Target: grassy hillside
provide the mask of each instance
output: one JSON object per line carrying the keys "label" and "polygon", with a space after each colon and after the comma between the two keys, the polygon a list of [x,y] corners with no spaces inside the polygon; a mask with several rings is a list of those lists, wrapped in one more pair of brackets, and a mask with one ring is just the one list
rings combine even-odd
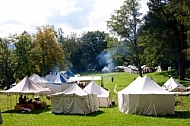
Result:
{"label": "grassy hillside", "polygon": [[[109,89],[112,97],[115,98],[117,96],[115,92],[114,94],[114,88],[116,84],[117,86],[117,90],[119,91],[123,89],[130,84],[133,80],[139,76],[138,74],[132,74],[121,72],[116,72],[112,73],[108,73],[92,74],[95,75],[99,75],[103,77],[103,83],[105,88]],[[188,77],[186,81],[180,81],[178,80],[178,76],[175,75],[175,71],[167,72],[169,71],[162,71],[164,72],[160,72],[148,73],[147,75],[158,84],[161,86],[168,80],[168,75],[172,75],[172,77],[185,86],[190,86],[190,81],[187,80],[190,80]],[[113,77],[114,78],[114,82],[112,82],[111,78]],[[97,81],[97,83],[101,83],[99,82]],[[143,77],[145,75],[144,73]]]}
{"label": "grassy hillside", "polygon": [[[0,95],[0,110],[1,108],[4,124],[3,122],[2,126],[12,126],[10,125],[19,126],[50,126],[54,125],[59,126],[71,126],[75,125],[80,126],[103,126],[101,125],[110,126],[139,126],[137,125],[143,126],[147,126],[151,125],[156,126],[161,126],[159,125],[166,126],[170,125],[177,126],[190,126],[190,96],[185,96],[175,97],[176,103],[177,103],[176,108],[176,114],[169,116],[158,116],[160,117],[153,116],[133,115],[129,114],[125,114],[119,111],[117,105],[113,106],[109,108],[100,108],[99,111],[85,116],[83,115],[71,115],[55,114],[51,113],[51,108],[50,101],[46,101],[48,105],[45,109],[34,110],[33,112],[27,112],[23,113],[19,111],[13,111],[6,107],[13,107],[17,100],[15,95],[11,96],[10,102],[12,100],[12,106],[7,106],[9,96],[4,95]],[[103,78],[103,83],[105,88],[109,89],[111,94],[112,100],[117,101],[117,95],[113,92],[115,84],[117,84],[117,90],[120,91],[128,85],[138,76],[137,74],[117,73],[108,73],[106,74],[92,74],[95,75],[101,75]],[[161,85],[168,79],[168,72],[163,72],[161,73],[153,73],[147,74],[155,81]],[[190,84],[188,81],[184,81],[184,84],[188,85]],[[114,78],[114,82],[110,79],[113,77]],[[41,97],[41,98],[45,100],[45,97]],[[99,83],[101,82],[96,82]]]}

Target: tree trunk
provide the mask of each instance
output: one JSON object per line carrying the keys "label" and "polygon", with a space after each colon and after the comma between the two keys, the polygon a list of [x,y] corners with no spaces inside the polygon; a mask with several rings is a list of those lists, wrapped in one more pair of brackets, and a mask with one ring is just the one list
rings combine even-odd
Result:
{"label": "tree trunk", "polygon": [[180,28],[179,26],[178,28],[176,23],[175,32],[174,30],[176,38],[178,45],[178,51],[177,49],[178,53],[178,65],[179,69],[178,67],[179,73],[179,80],[184,80],[185,78],[185,55],[183,51],[183,50],[187,48],[187,41],[186,43],[187,37],[184,32],[185,32],[185,28],[184,25],[180,25]]}
{"label": "tree trunk", "polygon": [[4,82],[6,82],[7,89],[10,89],[10,84],[11,86],[10,81],[10,79],[8,79]]}
{"label": "tree trunk", "polygon": [[142,78],[142,69],[140,65],[138,68],[139,74]]}
{"label": "tree trunk", "polygon": [[185,57],[183,53],[181,53],[179,59],[178,63],[179,61],[179,80],[184,80],[185,78]]}
{"label": "tree trunk", "polygon": [[186,66],[185,68],[185,62],[186,58],[184,53],[183,50],[187,48],[187,36],[185,34],[185,29],[184,25],[181,25],[180,28],[180,34],[179,39],[181,46],[180,45],[181,49],[180,47],[179,62],[179,80],[185,80],[185,70]]}

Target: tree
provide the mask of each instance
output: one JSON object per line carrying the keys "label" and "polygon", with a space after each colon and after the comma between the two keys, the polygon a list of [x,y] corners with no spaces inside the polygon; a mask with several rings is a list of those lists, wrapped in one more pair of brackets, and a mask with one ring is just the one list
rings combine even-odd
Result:
{"label": "tree", "polygon": [[177,62],[176,49],[177,48],[176,44],[172,43],[175,41],[174,35],[171,29],[168,28],[168,24],[164,22],[157,18],[152,18],[150,14],[144,16],[145,22],[141,27],[139,30],[139,42],[142,47],[143,45],[144,51],[143,56],[144,61],[143,61],[147,66],[154,67],[160,65],[164,68],[166,68],[169,66],[175,67],[176,68],[177,67],[176,62]]}
{"label": "tree", "polygon": [[42,72],[42,76],[43,76],[55,68],[63,69],[64,67],[63,60],[64,62],[64,53],[60,46],[56,40],[56,39],[52,26],[50,26],[46,25],[48,26],[37,27],[37,32],[35,35],[34,41],[35,43],[35,47],[33,50],[33,52],[36,52],[36,56],[33,58],[37,58],[39,60],[35,63],[40,69],[41,74]]}
{"label": "tree", "polygon": [[95,32],[88,32],[81,37],[81,41],[80,39],[82,45],[81,46],[82,55],[80,61],[81,59],[82,64],[86,69],[86,70],[90,69],[94,69],[98,70],[100,69],[97,58],[100,53],[105,49],[107,48],[107,41],[106,43],[105,38],[107,34],[103,32],[97,31],[93,31]]}
{"label": "tree", "polygon": [[115,66],[120,65],[120,66],[125,64],[126,58],[125,60],[127,51],[126,45],[127,47],[126,43],[125,43],[122,41],[118,41],[118,39],[114,37],[112,37],[108,35],[106,36],[107,46],[108,48],[104,50],[111,53],[111,57]]}
{"label": "tree", "polygon": [[[69,36],[65,37],[64,34],[63,30],[60,27],[56,32],[56,37],[58,42],[60,46],[64,52],[65,60],[64,59],[64,64],[66,64],[66,69],[72,69],[74,67],[72,62],[71,59],[71,55],[77,51],[80,46],[78,45],[80,44],[79,39],[76,34],[72,34]],[[77,61],[76,64],[78,63]]]}
{"label": "tree", "polygon": [[188,44],[187,43],[187,37],[188,29],[187,25],[189,21],[189,2],[185,0],[167,0],[163,1],[157,0],[150,0],[148,4],[149,8],[149,14],[152,18],[161,20],[160,21],[160,22],[164,22],[166,25],[166,27],[165,28],[171,33],[173,38],[174,38],[173,41],[168,41],[167,43],[171,42],[174,46],[175,44],[175,50],[178,63],[179,75],[179,79],[181,80],[185,79],[185,73],[186,65],[185,67],[186,60],[185,53],[184,53],[187,48]]}
{"label": "tree", "polygon": [[132,63],[138,67],[139,72],[140,76],[142,76],[142,72],[141,65],[142,67],[141,58],[141,48],[138,44],[138,28],[141,24],[141,17],[140,19],[141,13],[139,13],[140,8],[140,4],[138,0],[125,0],[123,4],[118,11],[117,9],[114,14],[112,14],[110,19],[107,23],[108,28],[112,30],[110,31],[115,34],[120,36],[126,43],[127,41],[127,48],[128,54],[127,52],[127,57],[131,62]]}
{"label": "tree", "polygon": [[32,59],[31,58],[32,43],[32,38],[25,30],[21,35],[17,36],[17,42],[15,44],[15,52],[18,59],[18,71],[17,69],[15,77],[18,78],[22,78],[26,76],[29,76],[34,72],[36,71],[32,68],[34,68],[34,64]]}
{"label": "tree", "polygon": [[82,48],[82,44],[80,40],[76,40],[78,41],[75,43],[77,45],[75,49],[76,50],[72,50],[74,51],[70,54],[70,62],[71,62],[73,66],[72,70],[74,71],[72,72],[81,72],[85,71],[85,65],[83,65],[83,61],[82,56],[83,55]]}
{"label": "tree", "polygon": [[18,68],[18,60],[15,54],[15,50],[14,45],[11,45],[16,41],[15,36],[17,35],[10,35],[9,38],[5,38],[0,40],[0,70],[1,68],[0,74],[3,80],[4,84],[7,88],[8,89],[10,88],[10,84],[13,83],[14,83],[14,77],[13,77],[15,73]]}

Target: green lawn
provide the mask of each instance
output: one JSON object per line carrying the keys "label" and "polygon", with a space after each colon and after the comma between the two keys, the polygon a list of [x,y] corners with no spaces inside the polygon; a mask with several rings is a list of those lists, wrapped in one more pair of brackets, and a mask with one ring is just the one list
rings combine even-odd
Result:
{"label": "green lawn", "polygon": [[[133,115],[129,114],[125,114],[119,111],[117,104],[109,108],[100,108],[99,111],[88,115],[71,115],[55,114],[51,113],[51,108],[50,103],[51,102],[47,101],[48,105],[45,109],[34,110],[33,112],[27,112],[23,113],[19,111],[15,111],[7,109],[7,99],[11,97],[12,104],[12,108],[16,101],[16,96],[7,97],[6,95],[0,95],[0,108],[2,112],[3,122],[2,126],[45,126],[75,126],[73,125],[80,126],[151,126],[189,126],[190,124],[190,96],[181,96],[175,98],[177,103],[176,110],[176,114],[172,116],[161,116],[157,117],[153,116]],[[103,78],[104,87],[110,90],[111,96],[113,101],[117,102],[117,96],[113,90],[116,83],[119,91],[126,87],[129,84],[138,76],[137,74],[117,73],[110,73],[108,74],[95,74],[97,75],[101,75]],[[159,84],[162,85],[168,78],[167,72],[160,73],[154,73],[148,74],[151,78]],[[189,86],[190,82],[186,81],[185,84]],[[114,82],[111,81],[111,77],[114,77]],[[45,101],[45,97],[43,97]]]}

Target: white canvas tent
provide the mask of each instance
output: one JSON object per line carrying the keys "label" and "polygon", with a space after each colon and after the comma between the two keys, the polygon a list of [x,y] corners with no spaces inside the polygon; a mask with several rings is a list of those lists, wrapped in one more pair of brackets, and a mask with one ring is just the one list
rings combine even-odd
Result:
{"label": "white canvas tent", "polygon": [[109,91],[106,90],[93,81],[91,81],[83,90],[89,93],[97,94],[98,99],[99,107],[109,107],[111,103]]}
{"label": "white canvas tent", "polygon": [[165,90],[161,87],[158,85],[146,75],[143,78],[139,77],[136,79],[128,86],[124,89],[118,92],[118,102],[119,110],[127,114],[134,114],[153,115],[160,115],[175,114],[175,107],[174,94]]}
{"label": "white canvas tent", "polygon": [[186,91],[186,87],[179,83],[172,77],[170,77],[163,85],[162,87],[167,90],[173,92],[185,92]]}
{"label": "white canvas tent", "polygon": [[105,73],[110,71],[108,67],[106,66],[102,69],[102,73],[103,71]]}
{"label": "white canvas tent", "polygon": [[34,74],[29,77],[33,82],[34,82],[38,84],[42,87],[45,87],[45,83],[47,83],[47,80],[43,78],[36,74]]}
{"label": "white canvas tent", "polygon": [[17,94],[45,94],[49,92],[49,91],[51,91],[46,88],[44,88],[39,85],[35,83],[27,77],[24,78],[24,79],[20,81],[17,85],[13,87],[8,90],[4,91],[1,91],[1,93]]}
{"label": "white canvas tent", "polygon": [[53,77],[57,76],[53,74],[49,74],[45,76],[44,79],[48,81],[50,81]]}
{"label": "white canvas tent", "polygon": [[69,82],[82,81],[89,81],[98,80],[102,80],[102,77],[100,76],[74,76],[76,77],[71,77],[69,78]]}
{"label": "white canvas tent", "polygon": [[[7,96],[11,96],[13,94],[17,95],[20,94],[26,94],[24,95],[30,94],[34,95],[35,94],[44,94],[46,95],[51,94],[51,90],[48,88],[44,88],[39,85],[35,83],[27,77],[26,77],[22,80],[18,83],[18,84],[11,88],[5,91],[1,91],[0,94],[7,94]],[[10,106],[7,108],[12,108],[12,101],[10,100],[11,98],[9,97],[7,101],[7,106]],[[32,108],[30,105],[30,109],[28,108],[23,107],[19,107],[19,111],[21,109],[30,111],[34,109],[34,105]],[[11,103],[9,104],[8,105],[8,100]],[[16,104],[15,108],[17,106]]]}
{"label": "white canvas tent", "polygon": [[93,94],[89,94],[84,91],[76,84],[71,84],[71,85],[68,89],[63,92],[58,93],[54,94],[51,95],[51,100],[52,112],[55,113],[73,114],[87,114],[93,112],[98,111],[98,106],[97,95]]}

